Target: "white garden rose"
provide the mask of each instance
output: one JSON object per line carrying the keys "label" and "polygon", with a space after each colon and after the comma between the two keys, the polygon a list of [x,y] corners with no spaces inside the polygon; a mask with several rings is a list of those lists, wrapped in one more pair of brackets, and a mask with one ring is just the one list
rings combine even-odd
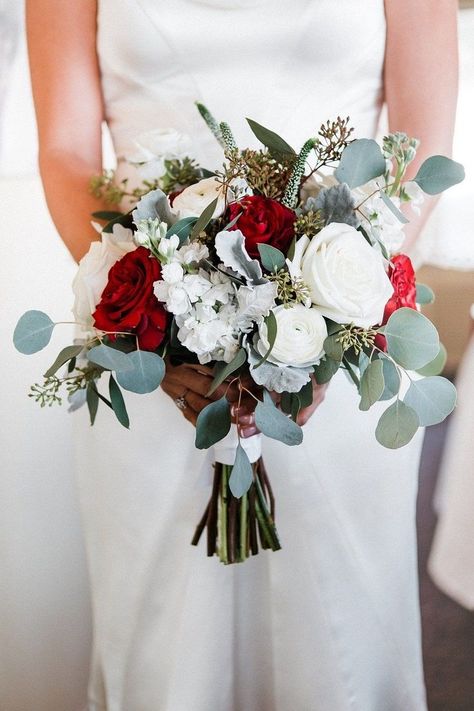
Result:
{"label": "white garden rose", "polygon": [[136,249],[132,231],[120,225],[114,225],[112,233],[102,233],[102,240],[92,242],[88,252],[80,261],[78,270],[73,282],[72,286],[75,297],[73,312],[76,321],[81,324],[87,329],[91,328],[93,324],[92,314],[100,300],[103,291],[107,283],[110,268],[127,253]]}
{"label": "white garden rose", "polygon": [[[299,303],[289,307],[281,305],[272,310],[277,324],[277,335],[271,352],[267,360],[280,366],[306,367],[318,363],[323,354],[323,343],[328,334],[325,321],[320,312],[314,308],[307,308]],[[259,337],[256,344],[257,351],[263,356],[268,352],[269,344],[266,323],[261,323],[258,330]]]}
{"label": "white garden rose", "polygon": [[[214,177],[210,177],[202,180],[197,183],[186,188],[174,198],[172,209],[178,215],[179,219],[187,217],[199,217],[206,207],[217,197],[218,201],[213,216],[214,218],[218,217],[224,212],[226,204],[226,197],[225,187]],[[229,201],[235,199],[230,190],[227,193]]]}
{"label": "white garden rose", "polygon": [[331,223],[313,237],[302,258],[301,265],[303,280],[310,289],[312,302],[323,315],[338,323],[354,325],[367,328],[381,323],[385,306],[393,293],[393,288],[386,273],[384,260],[380,252],[372,247],[360,232],[347,224],[339,223]]}
{"label": "white garden rose", "polygon": [[137,148],[135,153],[127,157],[128,161],[137,166],[137,171],[143,180],[154,180],[164,175],[166,171],[165,160],[182,159],[191,154],[192,144],[188,135],[179,132],[173,128],[159,128],[142,133],[135,138],[134,142]]}

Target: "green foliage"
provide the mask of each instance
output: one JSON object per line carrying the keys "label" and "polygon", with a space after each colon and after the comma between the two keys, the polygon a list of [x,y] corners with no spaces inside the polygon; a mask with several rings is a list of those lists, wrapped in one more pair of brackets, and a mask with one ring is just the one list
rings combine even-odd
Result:
{"label": "green foliage", "polygon": [[273,311],[270,311],[265,319],[264,319],[267,331],[267,338],[269,346],[267,351],[261,359],[257,363],[254,367],[254,370],[263,364],[268,358],[272,350],[276,340],[277,332],[277,322]]}
{"label": "green foliage", "polygon": [[372,139],[357,139],[349,144],[343,151],[340,162],[335,172],[335,176],[341,183],[345,183],[351,188],[356,188],[384,174],[386,165],[385,160],[377,143]]}
{"label": "green foliage", "polygon": [[59,368],[67,362],[72,360],[76,358],[83,349],[83,344],[79,345],[73,345],[67,346],[61,350],[56,359],[50,368],[45,372],[44,377],[47,378],[55,374]]}
{"label": "green foliage", "polygon": [[382,400],[389,400],[396,396],[399,392],[401,382],[400,375],[394,363],[388,357],[381,356],[380,358],[383,368],[383,374],[385,386],[383,393],[379,399]]}
{"label": "green foliage", "polygon": [[310,138],[304,144],[296,160],[284,195],[281,202],[285,206],[293,210],[297,206],[301,182],[305,172],[306,166],[306,161],[311,150],[313,150],[318,140],[314,138]]}
{"label": "green foliage", "polygon": [[191,231],[190,239],[192,240],[198,237],[201,231],[205,230],[212,218],[218,202],[218,198],[215,198],[204,210],[199,217],[195,223]]}
{"label": "green foliage", "polygon": [[440,343],[440,348],[438,353],[436,357],[430,362],[426,365],[421,368],[417,369],[417,371],[420,375],[427,376],[432,376],[439,375],[443,371],[446,364],[447,358],[447,353],[446,349],[442,343]]}
{"label": "green foliage", "polygon": [[421,305],[433,303],[435,301],[435,297],[434,293],[431,288],[424,284],[417,283],[416,288],[416,303]]}
{"label": "green foliage", "polygon": [[407,224],[409,221],[393,202],[387,195],[385,191],[382,188],[379,192],[380,197],[385,204],[399,221],[403,224]]}
{"label": "green foliage", "polygon": [[436,424],[443,421],[453,410],[456,404],[456,390],[453,384],[445,378],[438,376],[434,376],[412,381],[404,399],[405,403],[413,409],[417,414],[421,426],[428,426]]}
{"label": "green foliage", "polygon": [[417,369],[424,366],[435,358],[439,351],[439,338],[436,328],[425,316],[411,308],[403,307],[392,314],[384,328],[384,332],[387,342],[388,353],[398,364],[408,369]]}
{"label": "green foliage", "polygon": [[320,360],[319,364],[314,366],[314,371],[317,384],[324,384],[330,381],[331,379],[339,369],[340,365],[340,361],[335,360],[329,357]]}
{"label": "green foliage", "polygon": [[413,179],[425,193],[432,195],[438,194],[454,185],[463,181],[465,177],[464,169],[462,165],[446,157],[439,155],[428,157],[420,167],[414,179]]}
{"label": "green foliage", "polygon": [[111,372],[109,380],[109,389],[110,401],[114,412],[118,420],[125,428],[129,429],[129,418],[123,396],[119,386],[113,377]]}
{"label": "green foliage", "polygon": [[195,446],[199,449],[206,449],[212,446],[222,439],[228,434],[231,424],[231,415],[229,403],[224,395],[222,398],[209,404],[199,413],[196,424]]}
{"label": "green foliage", "polygon": [[89,361],[105,369],[118,372],[123,371],[132,370],[133,366],[133,362],[129,360],[127,355],[121,351],[104,344],[101,344],[90,349],[87,353],[87,357]]}
{"label": "green foliage", "polygon": [[214,368],[214,377],[209,390],[206,396],[208,397],[233,373],[243,366],[247,359],[247,354],[244,348],[240,348],[230,363],[224,363],[223,361],[219,361]]}
{"label": "green foliage", "polygon": [[212,133],[221,146],[224,148],[224,143],[222,138],[222,134],[218,122],[209,110],[203,103],[199,102],[195,102],[198,110],[201,116]]}
{"label": "green foliage", "polygon": [[269,129],[268,129],[251,119],[247,118],[247,121],[252,131],[258,140],[267,148],[274,158],[285,161],[289,159],[294,160],[296,159],[296,154],[293,148],[277,134]]}
{"label": "green foliage", "polygon": [[30,310],[22,315],[16,325],[13,336],[13,342],[17,350],[21,353],[29,355],[37,352],[43,349],[50,341],[55,324],[44,312],[36,310]]}
{"label": "green foliage", "polygon": [[235,460],[229,480],[229,487],[234,497],[241,498],[249,489],[253,481],[253,469],[246,453],[240,443],[239,443],[237,447]]}
{"label": "green foliage", "polygon": [[91,426],[94,425],[98,409],[99,402],[99,398],[97,390],[94,382],[90,382],[87,387],[86,396],[86,400],[89,412]]}
{"label": "green foliage", "polygon": [[149,393],[157,389],[161,383],[165,374],[165,365],[164,360],[157,354],[149,351],[137,350],[128,354],[126,357],[131,368],[127,370],[121,370],[117,372],[117,381],[126,390],[141,394]]}
{"label": "green foliage", "polygon": [[383,365],[382,360],[378,359],[370,362],[364,371],[360,380],[360,392],[361,398],[359,406],[359,410],[366,411],[376,402],[380,399],[384,391],[385,384],[383,374]]}
{"label": "green foliage", "polygon": [[166,238],[170,238],[174,234],[178,235],[180,243],[180,245],[184,244],[188,239],[197,221],[197,217],[186,217],[179,220],[173,225],[169,228],[166,234]]}
{"label": "green foliage", "polygon": [[260,243],[257,246],[259,251],[262,264],[265,269],[271,272],[276,272],[281,269],[284,268],[286,259],[284,253],[268,244]]}
{"label": "green foliage", "polygon": [[407,444],[414,436],[419,426],[418,416],[414,410],[398,399],[394,403],[389,406],[381,416],[377,425],[375,434],[378,442],[383,446],[392,449],[397,449]]}
{"label": "green foliage", "polygon": [[264,398],[264,402],[259,402],[255,411],[255,420],[257,426],[263,434],[291,446],[297,445],[301,443],[303,438],[303,433],[300,426],[283,414],[274,404],[270,396],[265,393]]}

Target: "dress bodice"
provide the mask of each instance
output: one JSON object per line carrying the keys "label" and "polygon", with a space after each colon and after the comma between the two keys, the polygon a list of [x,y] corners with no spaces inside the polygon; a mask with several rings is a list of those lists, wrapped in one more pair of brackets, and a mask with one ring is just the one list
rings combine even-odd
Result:
{"label": "dress bodice", "polygon": [[385,20],[383,0],[244,0],[120,0],[98,0],[98,49],[107,119],[117,154],[122,155],[133,152],[132,140],[141,132],[155,128],[174,128],[189,135],[194,143],[194,154],[206,167],[213,168],[222,162],[221,151],[193,105],[196,100],[204,102],[218,119],[229,121],[240,145],[252,146],[255,141],[244,119],[248,116],[278,132],[298,150],[304,140],[313,135],[325,119],[349,115],[358,135],[370,136],[375,133],[382,102],[382,77],[385,43]]}

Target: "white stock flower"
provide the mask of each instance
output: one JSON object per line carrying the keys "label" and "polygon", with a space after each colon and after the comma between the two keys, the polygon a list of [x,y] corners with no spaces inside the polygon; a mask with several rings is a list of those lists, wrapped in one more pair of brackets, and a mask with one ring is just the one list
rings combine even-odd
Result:
{"label": "white stock flower", "polygon": [[237,317],[237,322],[239,329],[245,332],[250,330],[255,323],[260,324],[274,306],[277,293],[277,285],[273,282],[268,282],[264,284],[253,286],[242,286],[238,288],[237,293],[238,307]]}
{"label": "white stock flower", "polygon": [[[314,308],[308,308],[300,304],[289,307],[282,305],[276,307],[273,311],[277,325],[276,339],[268,359],[272,363],[281,366],[306,367],[318,363],[323,354],[323,343],[328,334],[325,321],[320,312]],[[266,354],[269,348],[268,333],[265,321],[258,327],[259,337],[256,347],[261,356]]]}
{"label": "white stock flower", "polygon": [[196,240],[184,245],[178,250],[177,257],[182,264],[187,266],[194,263],[198,263],[209,257],[209,251],[207,246],[197,240]]}
{"label": "white stock flower", "polygon": [[175,284],[182,281],[184,276],[184,271],[182,267],[179,263],[173,262],[174,263],[164,264],[161,270],[162,279],[169,284]]}
{"label": "white stock flower", "polygon": [[416,182],[412,181],[409,181],[403,184],[403,189],[410,199],[409,205],[415,213],[419,215],[420,213],[420,207],[425,199],[425,194]]}
{"label": "white stock flower", "polygon": [[169,238],[162,238],[158,246],[158,252],[161,258],[162,263],[166,263],[170,262],[173,258],[176,252],[179,247],[179,239],[178,235],[174,234]]}
{"label": "white stock flower", "polygon": [[157,247],[162,239],[164,238],[168,229],[168,225],[157,218],[151,218],[149,219],[143,219],[139,221],[137,230],[134,234],[134,241],[139,246],[144,246],[149,249]]}
{"label": "white stock flower", "polygon": [[[226,195],[224,186],[214,177],[210,177],[202,180],[197,183],[186,188],[173,199],[173,211],[178,215],[179,219],[187,217],[198,217],[211,202],[218,197],[218,201],[213,216],[215,218],[220,216],[224,211],[226,203]],[[233,195],[230,195],[231,191],[228,191],[228,200],[233,200]]]}
{"label": "white stock flower", "polygon": [[331,223],[313,237],[302,258],[302,273],[304,281],[310,290],[312,301],[323,315],[339,323],[350,324],[366,328],[381,323],[385,305],[393,293],[393,288],[387,275],[382,255],[367,242],[361,233],[351,226],[340,223]]}
{"label": "white stock flower", "polygon": [[[389,253],[394,253],[398,251],[403,243],[405,236],[403,229],[404,225],[393,213],[382,200],[378,191],[379,184],[375,179],[366,184],[357,188],[352,191],[356,200],[356,204],[361,206],[360,210],[365,217],[375,237],[383,243]],[[396,207],[400,210],[400,199],[395,196],[390,198]]]}
{"label": "white stock flower", "polygon": [[79,262],[79,267],[73,282],[72,287],[75,298],[73,309],[75,320],[90,329],[93,324],[92,315],[100,299],[102,293],[107,283],[109,270],[115,263],[127,253],[136,249],[132,231],[120,225],[114,225],[112,233],[102,233],[102,240],[92,242],[88,252]]}
{"label": "white stock flower", "polygon": [[137,166],[137,171],[143,180],[153,180],[159,178],[166,173],[165,160],[182,159],[191,153],[192,145],[189,135],[183,134],[172,128],[159,128],[139,134],[134,141],[137,149],[135,153],[128,157],[128,161]]}

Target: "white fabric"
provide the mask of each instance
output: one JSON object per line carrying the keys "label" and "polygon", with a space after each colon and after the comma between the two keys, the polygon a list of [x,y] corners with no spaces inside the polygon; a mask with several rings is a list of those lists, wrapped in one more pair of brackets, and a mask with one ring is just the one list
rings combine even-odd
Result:
{"label": "white fabric", "polygon": [[439,518],[429,562],[429,572],[439,587],[459,603],[469,609],[474,609],[474,442],[473,438],[474,408],[474,339],[472,337],[456,380],[459,396],[458,405],[452,417],[448,433],[439,480]]}
{"label": "white fabric", "polygon": [[[263,552],[243,565],[226,567],[188,544],[211,491],[198,472],[210,465],[207,456],[193,447],[193,430],[173,403],[161,390],[148,397],[129,395],[131,431],[124,431],[103,408],[93,429],[87,426],[87,412],[79,412],[76,420],[78,477],[93,593],[95,642],[90,691],[90,711],[330,711],[422,711],[426,708],[422,675],[415,542],[415,504],[420,436],[406,449],[388,452],[375,443],[374,428],[383,406],[360,414],[354,390],[342,375],[331,382],[325,402],[306,426],[304,444],[293,449],[264,438],[263,451],[277,499],[277,521],[284,549],[276,553]],[[217,117],[230,121],[240,144],[255,144],[243,118],[247,115],[279,132],[297,148],[327,118],[351,114],[361,136],[375,133],[381,100],[385,23],[382,0],[306,0],[239,3],[141,0],[99,1],[99,52],[107,115],[118,155],[129,153],[133,137],[145,129],[174,127],[195,138],[196,155],[210,168],[222,162],[220,151],[192,104],[202,99]]]}
{"label": "white fabric", "polygon": [[[228,465],[233,465],[235,460],[235,455],[237,447],[239,443],[239,439],[237,431],[237,426],[232,424],[229,433],[212,448],[212,454],[214,461]],[[244,439],[240,439],[240,443],[247,455],[250,463],[254,463],[261,457],[262,451],[262,435],[258,434]]]}

